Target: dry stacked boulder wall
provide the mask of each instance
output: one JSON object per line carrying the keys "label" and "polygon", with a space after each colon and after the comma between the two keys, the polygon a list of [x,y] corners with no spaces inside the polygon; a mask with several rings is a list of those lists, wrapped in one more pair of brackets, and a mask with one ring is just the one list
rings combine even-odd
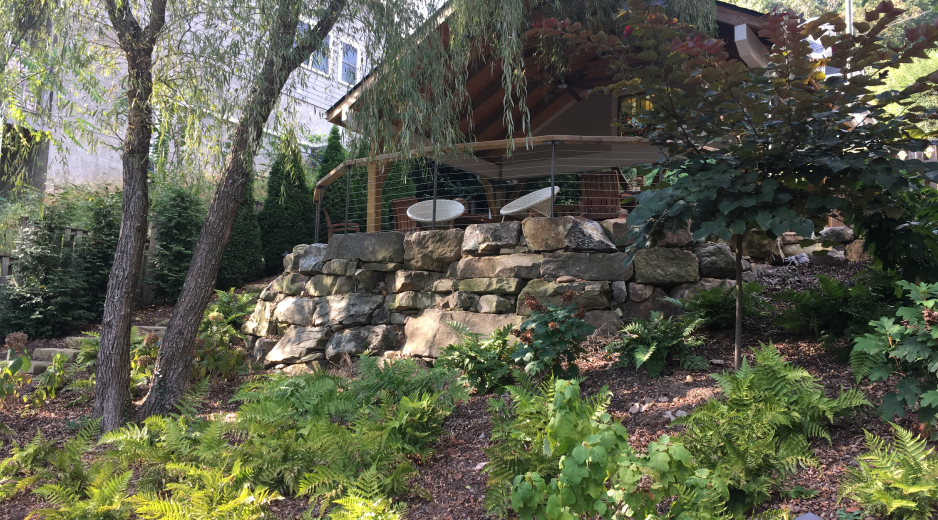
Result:
{"label": "dry stacked boulder wall", "polygon": [[[263,288],[253,312],[242,328],[254,350],[253,357],[268,366],[299,374],[322,363],[333,363],[368,352],[381,355],[386,352],[433,359],[444,346],[460,340],[448,323],[457,322],[484,336],[505,325],[520,326],[531,312],[524,300],[530,296],[547,305],[560,305],[564,294],[573,291],[572,303],[586,310],[586,321],[597,328],[595,334],[614,335],[629,319],[647,319],[653,310],[672,315],[681,311],[665,297],[689,297],[703,290],[735,282],[735,255],[725,243],[694,245],[688,233],[675,232],[662,242],[665,246],[640,250],[629,264],[617,241],[628,233],[621,218],[599,223],[576,216],[473,225],[466,229],[429,230],[405,234],[394,232],[333,236],[329,244],[297,245],[284,260],[285,272]],[[768,256],[775,255],[770,244],[753,239],[743,244]],[[825,235],[832,239],[845,239],[849,235],[840,229]]]}

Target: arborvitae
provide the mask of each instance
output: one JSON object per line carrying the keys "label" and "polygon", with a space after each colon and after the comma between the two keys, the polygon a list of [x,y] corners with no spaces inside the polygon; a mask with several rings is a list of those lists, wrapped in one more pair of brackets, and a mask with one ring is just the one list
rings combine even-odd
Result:
{"label": "arborvitae", "polygon": [[[342,146],[340,133],[337,126],[333,126],[329,136],[326,148],[323,152],[320,164],[315,178],[316,182],[324,177],[336,167],[347,159],[347,150]],[[343,178],[326,188],[323,198],[322,206],[329,214],[333,222],[340,222],[344,220],[345,202],[345,179]],[[326,218],[321,214],[320,219],[319,242],[326,243],[327,237]]]}
{"label": "arborvitae", "polygon": [[315,222],[315,208],[310,190],[308,189],[299,149],[295,142],[288,142],[281,150],[271,169],[268,185],[268,190],[263,209],[258,216],[258,222],[260,227],[266,274],[275,274],[283,270],[282,256],[292,251],[293,247],[299,244],[307,244],[313,241]]}
{"label": "arborvitae", "polygon": [[262,275],[264,265],[260,229],[257,216],[253,191],[254,190],[253,175],[249,180],[245,193],[235,214],[233,225],[221,262],[216,283],[218,289],[227,289],[233,287],[239,287],[246,282],[257,279]]}
{"label": "arborvitae", "polygon": [[109,276],[120,232],[122,209],[122,191],[108,192],[94,194],[90,201],[91,205],[91,219],[89,229],[90,237],[83,241],[80,261],[78,267],[80,278],[84,286],[82,290],[82,299],[88,311],[95,317],[100,318],[103,311]]}
{"label": "arborvitae", "polygon": [[157,298],[164,301],[174,301],[180,293],[188,271],[192,256],[206,213],[204,202],[187,187],[170,183],[158,189],[153,206],[153,221],[157,234],[157,240],[152,282],[156,288]]}

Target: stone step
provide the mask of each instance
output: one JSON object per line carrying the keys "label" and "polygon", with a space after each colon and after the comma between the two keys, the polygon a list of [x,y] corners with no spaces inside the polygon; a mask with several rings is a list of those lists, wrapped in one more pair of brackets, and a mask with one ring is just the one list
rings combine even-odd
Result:
{"label": "stone step", "polygon": [[75,336],[73,337],[66,337],[65,342],[69,349],[80,349],[81,345],[82,340],[94,339],[89,336]]}
{"label": "stone step", "polygon": [[42,373],[46,371],[52,365],[51,361],[37,361],[32,361],[30,368],[28,372],[30,374],[37,375]]}
{"label": "stone step", "polygon": [[139,335],[145,336],[150,334],[154,334],[160,337],[166,336],[165,335],[167,327],[163,326],[137,326],[136,328]]}
{"label": "stone step", "polygon": [[57,354],[61,354],[65,355],[68,362],[73,361],[80,351],[78,349],[70,348],[38,348],[33,351],[32,357],[33,361],[46,361],[51,362]]}

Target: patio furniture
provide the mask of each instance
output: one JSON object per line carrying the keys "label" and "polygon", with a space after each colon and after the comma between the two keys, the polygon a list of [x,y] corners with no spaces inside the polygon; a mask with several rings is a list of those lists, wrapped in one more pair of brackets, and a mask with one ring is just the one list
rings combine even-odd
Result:
{"label": "patio furniture", "polygon": [[[464,214],[465,208],[462,204],[454,200],[442,199],[436,199],[436,223],[442,224],[451,225],[452,221]],[[426,200],[412,205],[407,210],[407,216],[417,222],[430,225],[433,221],[433,200]]]}
{"label": "patio furniture", "polygon": [[500,214],[504,216],[518,216],[526,214],[530,209],[545,216],[550,216],[551,205],[551,201],[560,191],[560,187],[554,186],[537,190],[521,197],[507,204],[500,210]]}
{"label": "patio furniture", "polygon": [[412,232],[417,230],[417,222],[410,218],[407,214],[407,209],[418,202],[417,197],[404,197],[406,198],[395,199],[391,201],[395,230],[404,233]]}
{"label": "patio furniture", "polygon": [[580,178],[581,185],[580,216],[595,220],[601,220],[617,218],[623,197],[619,182],[619,173],[612,171],[607,172],[582,174]]}
{"label": "patio furniture", "polygon": [[325,208],[320,209],[325,217],[327,229],[327,238],[330,240],[334,233],[343,234],[357,234],[361,232],[360,224],[356,223],[340,223],[332,224],[328,213]]}

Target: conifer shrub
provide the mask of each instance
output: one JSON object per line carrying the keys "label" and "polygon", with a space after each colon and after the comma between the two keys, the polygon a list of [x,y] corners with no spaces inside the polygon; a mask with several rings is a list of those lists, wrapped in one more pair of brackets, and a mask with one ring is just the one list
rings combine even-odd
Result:
{"label": "conifer shrub", "polygon": [[89,237],[81,242],[80,260],[78,264],[77,273],[83,284],[81,292],[83,304],[91,315],[97,318],[102,316],[109,277],[119,236],[122,217],[122,191],[113,192],[105,191],[92,193],[86,200],[90,206],[89,225]]}
{"label": "conifer shrub", "polygon": [[283,255],[291,252],[295,245],[312,243],[315,229],[315,207],[313,203],[312,194],[306,183],[306,175],[298,145],[293,140],[284,140],[280,151],[270,171],[267,194],[263,208],[258,217],[264,261],[264,272],[269,275],[283,272]]}
{"label": "conifer shrub", "polygon": [[[314,180],[314,184],[327,175],[336,167],[347,159],[348,153],[342,144],[339,129],[334,126],[330,132],[325,150],[323,152]],[[338,222],[337,218],[344,218],[345,198],[345,180],[341,178],[341,182],[335,182],[326,188],[323,194],[322,208],[328,212],[333,222]],[[324,216],[320,216],[319,242],[327,243],[327,233],[326,220]]]}
{"label": "conifer shrub", "polygon": [[216,282],[216,288],[224,290],[234,287],[239,287],[247,282],[255,280],[262,276],[264,268],[261,234],[255,207],[253,174],[252,175],[235,215],[231,233],[221,260]]}
{"label": "conifer shrub", "polygon": [[152,218],[157,235],[152,282],[155,287],[157,298],[162,301],[173,302],[181,292],[206,211],[204,203],[193,191],[185,186],[168,183],[161,186],[156,191],[152,212]]}
{"label": "conifer shrub", "polygon": [[20,231],[15,254],[17,261],[12,280],[0,288],[0,333],[20,331],[34,338],[40,338],[57,336],[95,317],[86,307],[82,293],[85,285],[77,270],[80,260],[74,244],[66,244],[62,228],[68,223],[62,207],[53,204],[46,207],[40,221]]}

